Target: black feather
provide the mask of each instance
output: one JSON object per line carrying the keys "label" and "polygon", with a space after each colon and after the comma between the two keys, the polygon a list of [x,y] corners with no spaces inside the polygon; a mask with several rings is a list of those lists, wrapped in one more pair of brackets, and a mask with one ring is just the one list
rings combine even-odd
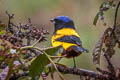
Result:
{"label": "black feather", "polygon": [[81,52],[89,53],[87,52],[89,51],[81,46],[72,46],[69,48],[71,48],[78,53]]}
{"label": "black feather", "polygon": [[59,41],[64,42],[76,44],[80,46],[82,46],[82,43],[79,37],[72,35],[70,36],[65,36],[55,39],[55,41]]}

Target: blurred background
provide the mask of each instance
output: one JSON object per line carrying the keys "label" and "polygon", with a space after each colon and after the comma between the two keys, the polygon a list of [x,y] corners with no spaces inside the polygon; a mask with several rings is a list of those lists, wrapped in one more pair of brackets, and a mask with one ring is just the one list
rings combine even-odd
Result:
{"label": "blurred background", "polygon": [[[28,18],[31,18],[33,24],[41,25],[43,28],[48,30],[50,34],[48,36],[47,41],[40,44],[39,45],[39,46],[44,47],[50,47],[51,45],[50,40],[54,29],[53,25],[50,21],[50,19],[54,18],[61,15],[69,16],[74,22],[76,27],[77,32],[80,34],[80,37],[82,41],[83,46],[89,50],[89,53],[84,53],[78,57],[76,59],[77,66],[80,68],[92,70],[95,70],[95,66],[92,61],[92,53],[95,46],[95,45],[102,35],[104,30],[109,26],[112,26],[114,18],[114,10],[109,10],[109,11],[105,13],[105,21],[107,22],[107,26],[103,26],[102,23],[103,22],[98,21],[97,26],[95,26],[92,24],[95,16],[99,9],[99,6],[106,0],[0,0],[0,21],[7,24],[8,18],[6,14],[5,15],[5,11],[8,11],[8,13],[14,13],[15,15],[15,17],[13,21],[14,22],[17,24],[20,22],[22,23],[26,23]],[[68,66],[73,67],[73,59],[62,59],[60,62]],[[79,80],[79,76],[71,75],[64,75],[64,78],[67,80]],[[115,53],[117,54],[113,56],[113,62],[116,66],[120,66],[118,59],[120,56],[120,54],[119,54]],[[105,64],[101,64],[100,66],[104,68],[105,66]],[[48,80],[50,80],[50,77],[48,77]],[[101,62],[105,63],[104,60]],[[59,80],[57,77],[56,80]],[[119,53],[119,51],[117,52]]]}

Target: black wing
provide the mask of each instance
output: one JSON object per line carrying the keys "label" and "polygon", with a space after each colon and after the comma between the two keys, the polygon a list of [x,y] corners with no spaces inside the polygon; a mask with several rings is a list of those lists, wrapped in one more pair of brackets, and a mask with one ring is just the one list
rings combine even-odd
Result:
{"label": "black wing", "polygon": [[64,42],[76,44],[80,46],[82,46],[82,43],[79,37],[72,35],[70,36],[64,36],[56,39],[54,40]]}

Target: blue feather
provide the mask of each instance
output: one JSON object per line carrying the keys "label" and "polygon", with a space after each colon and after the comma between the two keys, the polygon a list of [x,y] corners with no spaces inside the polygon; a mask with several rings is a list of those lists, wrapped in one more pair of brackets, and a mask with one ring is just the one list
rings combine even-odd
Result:
{"label": "blue feather", "polygon": [[67,16],[59,16],[55,18],[64,22],[68,22],[72,20]]}

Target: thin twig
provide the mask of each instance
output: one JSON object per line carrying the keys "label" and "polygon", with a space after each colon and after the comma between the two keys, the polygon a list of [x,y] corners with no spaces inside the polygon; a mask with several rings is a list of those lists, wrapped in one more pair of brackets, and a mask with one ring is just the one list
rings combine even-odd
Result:
{"label": "thin twig", "polygon": [[32,19],[28,18],[28,22],[30,27],[29,26],[29,31],[25,34],[27,34],[26,38],[27,42],[27,46],[30,46],[31,44],[31,39],[30,34],[31,36],[32,28],[31,20]]}
{"label": "thin twig", "polygon": [[116,22],[117,24],[116,20],[117,21],[118,10],[120,5],[120,0],[119,2],[116,9],[114,21],[114,26],[113,31],[114,31],[116,27]]}
{"label": "thin twig", "polygon": [[115,70],[113,64],[112,64],[110,59],[107,54],[106,52],[105,54],[105,49],[104,48],[102,49],[104,53],[104,56],[108,64],[108,69],[112,72],[110,73],[115,74]]}
{"label": "thin twig", "polygon": [[43,36],[41,35],[39,39],[34,43],[33,44],[32,46],[34,46],[41,40]]}
{"label": "thin twig", "polygon": [[31,29],[30,31],[25,34],[27,34],[26,38],[27,42],[27,46],[29,46],[31,43],[30,34],[31,36]]}
{"label": "thin twig", "polygon": [[6,10],[6,14],[8,15],[8,26],[6,32],[7,30],[6,34],[8,34],[8,32],[14,33],[12,32],[14,32],[12,27],[11,24],[11,19],[15,18],[14,17],[14,14],[12,14],[10,15]]}
{"label": "thin twig", "polygon": [[96,70],[103,74],[110,75],[111,73],[107,71],[101,69],[97,67]]}

